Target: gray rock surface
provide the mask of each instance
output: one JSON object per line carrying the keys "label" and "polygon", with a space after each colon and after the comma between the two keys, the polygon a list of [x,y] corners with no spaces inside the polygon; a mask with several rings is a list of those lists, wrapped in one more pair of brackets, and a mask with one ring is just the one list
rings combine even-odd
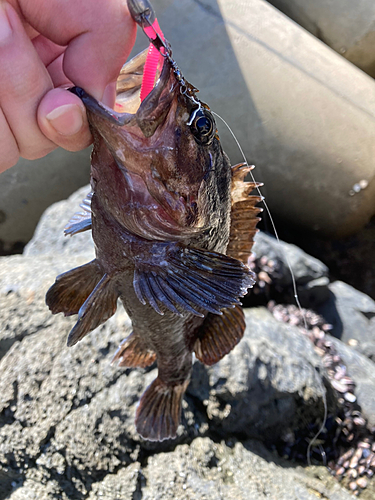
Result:
{"label": "gray rock surface", "polygon": [[335,281],[329,285],[330,296],[328,301],[320,305],[318,311],[333,327],[330,333],[345,343],[350,343],[351,347],[368,357],[375,362],[375,301],[365,294],[360,292],[346,283],[339,281]]}
{"label": "gray rock surface", "polygon": [[319,357],[315,353],[312,343],[295,328],[278,321],[264,308],[245,309],[247,328],[243,339],[231,353],[214,366],[207,368],[197,362],[192,382],[187,392],[203,401],[212,426],[224,437],[233,433],[237,433],[248,437],[273,441],[291,429],[297,429],[306,424],[300,420],[300,415],[296,408],[302,409],[313,420],[323,415],[322,399],[326,392],[318,372],[323,372]]}
{"label": "gray rock surface", "polygon": [[[192,383],[183,406],[183,422],[176,443],[144,443],[136,433],[133,424],[135,408],[141,394],[156,375],[155,367],[146,372],[120,369],[110,365],[110,360],[122,338],[130,332],[130,321],[122,309],[109,321],[71,349],[66,348],[66,336],[75,319],[45,315],[43,310],[44,294],[53,274],[82,263],[83,255],[58,257],[45,255],[2,258],[0,280],[0,340],[5,339],[4,354],[0,362],[0,498],[22,499],[35,498],[95,498],[112,491],[110,498],[160,498],[170,494],[172,498],[244,498],[247,490],[258,492],[258,498],[283,498],[311,498],[311,479],[300,469],[284,468],[276,457],[270,463],[262,458],[263,448],[254,449],[238,442],[234,452],[227,446],[213,444],[212,439],[196,440],[201,436],[221,436],[226,439],[243,432],[261,439],[274,435],[280,428],[298,424],[295,414],[295,404],[303,405],[309,418],[321,414],[320,387],[315,375],[319,361],[308,342],[292,328],[276,321],[262,308],[247,312],[248,329],[244,341],[217,366],[207,369],[196,364]],[[317,489],[333,500],[341,493],[347,495],[332,478],[328,485],[315,480]],[[256,464],[263,475],[250,472]],[[22,322],[22,333],[17,329]]]}
{"label": "gray rock surface", "polygon": [[[130,321],[121,306],[115,316],[72,348],[66,348],[66,337],[75,319],[51,315],[44,304],[44,294],[57,274],[88,261],[93,256],[89,233],[80,236],[85,238],[78,247],[73,241],[79,237],[63,238],[62,229],[87,191],[86,187],[69,199],[50,208],[42,219],[35,236],[23,256],[3,257],[0,263],[0,500],[46,499],[103,498],[110,500],[178,498],[182,500],[203,499],[313,499],[317,496],[331,500],[345,500],[351,497],[323,468],[301,469],[290,462],[286,463],[265,449],[261,441],[269,442],[306,426],[306,422],[321,420],[323,413],[323,392],[331,408],[336,404],[335,393],[325,389],[323,367],[309,340],[294,327],[277,321],[264,307],[245,310],[247,328],[244,338],[234,350],[214,367],[205,367],[198,362],[194,363],[192,380],[183,403],[183,420],[176,442],[152,443],[143,441],[134,430],[134,414],[140,395],[156,376],[156,367],[145,370],[123,370],[109,363],[119,343],[131,331]],[[358,400],[366,417],[375,419],[371,395],[375,387],[372,362],[337,341],[337,349],[348,364],[350,374],[358,385]],[[325,277],[326,269],[319,263],[294,250],[297,275],[302,279]]]}
{"label": "gray rock surface", "polygon": [[273,286],[280,288],[282,291],[284,301],[294,301],[294,295],[293,278],[290,267],[293,273],[298,295],[303,307],[314,308],[319,304],[324,303],[329,297],[329,280],[328,276],[329,272],[328,268],[322,262],[306,253],[296,246],[282,241],[277,241],[275,237],[261,231],[256,234],[253,252],[258,258],[266,255],[268,259],[275,260],[277,272],[272,278],[273,282]]}
{"label": "gray rock surface", "polygon": [[32,255],[54,253],[52,254],[75,254],[84,253],[89,261],[94,257],[94,249],[90,230],[73,236],[64,236],[64,228],[75,213],[82,211],[80,204],[86,196],[91,190],[90,185],[85,185],[73,194],[67,199],[54,204],[47,209],[42,216],[39,222],[32,239],[26,246],[24,250],[24,255],[30,256]]}
{"label": "gray rock surface", "polygon": [[60,148],[41,159],[33,161],[21,159],[16,166],[1,174],[0,179],[0,251],[10,251],[15,243],[19,242],[26,243],[31,239],[38,221],[45,209],[55,202],[66,198],[89,180],[90,154],[89,149],[76,153],[67,152]]}
{"label": "gray rock surface", "polygon": [[260,443],[249,441],[227,444],[223,442],[217,444],[208,438],[198,438],[189,445],[180,445],[171,453],[163,453],[150,457],[147,468],[143,471],[147,486],[142,490],[144,500],[249,500],[261,500],[265,499],[280,500],[314,500],[318,497],[333,500],[348,500],[352,497],[337,484],[333,485],[324,473],[322,482],[313,477],[312,470],[305,471],[298,468],[281,467],[282,461],[266,450]]}
{"label": "gray rock surface", "polygon": [[[292,500],[314,500],[318,497],[330,500],[349,500],[353,497],[328,475],[325,470],[313,468],[309,469],[293,468],[267,451],[261,444],[253,441],[238,442],[228,445],[224,443],[216,443],[208,438],[197,438],[189,445],[185,444],[177,446],[175,450],[150,456],[142,465],[138,462],[119,468],[117,472],[107,474],[102,481],[93,483],[89,496],[79,496],[91,500],[102,498],[109,500],[127,500],[131,498],[135,500],[212,500]],[[70,497],[60,489],[57,481],[50,481],[42,485],[35,480],[26,480],[23,486],[17,489],[9,496],[9,500],[49,499],[60,498],[67,500],[78,497]]]}

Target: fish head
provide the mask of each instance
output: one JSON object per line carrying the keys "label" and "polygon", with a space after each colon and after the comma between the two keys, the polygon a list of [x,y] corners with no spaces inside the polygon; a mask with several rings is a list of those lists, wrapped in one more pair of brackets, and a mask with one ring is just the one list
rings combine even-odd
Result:
{"label": "fish head", "polygon": [[94,139],[94,149],[92,159],[92,180],[94,192],[98,193],[106,210],[130,231],[143,237],[164,239],[168,237],[173,239],[204,231],[223,218],[223,207],[229,208],[230,164],[221,147],[214,118],[207,105],[200,102],[195,95],[196,89],[180,78],[178,70],[168,58],[164,57],[153,89],[141,103],[140,91],[146,55],[145,51],[123,67],[117,85],[117,95],[115,107],[111,110],[90,96],[81,95],[87,109],[88,117]]}

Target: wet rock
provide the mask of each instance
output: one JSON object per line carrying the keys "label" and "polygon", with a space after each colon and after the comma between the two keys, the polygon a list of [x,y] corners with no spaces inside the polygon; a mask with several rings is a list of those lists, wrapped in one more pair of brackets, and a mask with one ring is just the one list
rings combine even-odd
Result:
{"label": "wet rock", "polygon": [[329,300],[318,307],[317,310],[332,326],[331,334],[364,355],[375,361],[375,301],[365,294],[360,292],[354,288],[340,281],[335,281],[329,285]]}

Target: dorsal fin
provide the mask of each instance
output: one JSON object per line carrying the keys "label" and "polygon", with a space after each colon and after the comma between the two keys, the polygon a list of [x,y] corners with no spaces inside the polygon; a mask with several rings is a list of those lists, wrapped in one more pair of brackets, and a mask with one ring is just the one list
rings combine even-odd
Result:
{"label": "dorsal fin", "polygon": [[240,164],[232,166],[232,179],[231,198],[232,202],[230,235],[227,250],[227,255],[237,259],[247,264],[254,242],[254,237],[257,231],[256,226],[260,219],[257,215],[263,210],[255,205],[262,201],[262,196],[248,194],[256,188],[262,185],[262,183],[244,181],[245,177],[254,167],[241,162]]}

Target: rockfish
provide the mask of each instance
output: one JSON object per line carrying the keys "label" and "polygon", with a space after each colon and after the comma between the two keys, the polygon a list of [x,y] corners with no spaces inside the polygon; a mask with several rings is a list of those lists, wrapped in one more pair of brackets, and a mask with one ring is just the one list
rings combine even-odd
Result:
{"label": "rockfish", "polygon": [[157,361],[158,376],[143,394],[137,407],[135,423],[138,433],[145,439],[159,441],[176,437],[181,414],[182,399],[189,383],[193,353],[203,363],[211,366],[233,349],[243,336],[245,325],[240,299],[254,283],[254,276],[246,264],[251,251],[260,209],[255,206],[261,198],[250,194],[256,185],[243,180],[251,168],[243,163],[232,167],[220,144],[214,118],[208,107],[197,98],[195,88],[186,82],[171,55],[169,43],[158,38],[158,50],[163,45],[163,55],[154,87],[144,99],[139,98],[147,50],[123,66],[117,85],[117,111],[110,109],[77,87],[71,89],[84,101],[93,138],[93,148],[91,164],[91,192],[82,205],[84,210],[72,218],[65,230],[68,235],[91,229],[96,251],[96,260],[58,276],[46,296],[46,302],[53,314],[78,315],[78,320],[68,336],[68,346],[72,346],[114,314],[120,298],[132,322],[133,331],[120,345],[114,358],[123,367],[146,367]]}

